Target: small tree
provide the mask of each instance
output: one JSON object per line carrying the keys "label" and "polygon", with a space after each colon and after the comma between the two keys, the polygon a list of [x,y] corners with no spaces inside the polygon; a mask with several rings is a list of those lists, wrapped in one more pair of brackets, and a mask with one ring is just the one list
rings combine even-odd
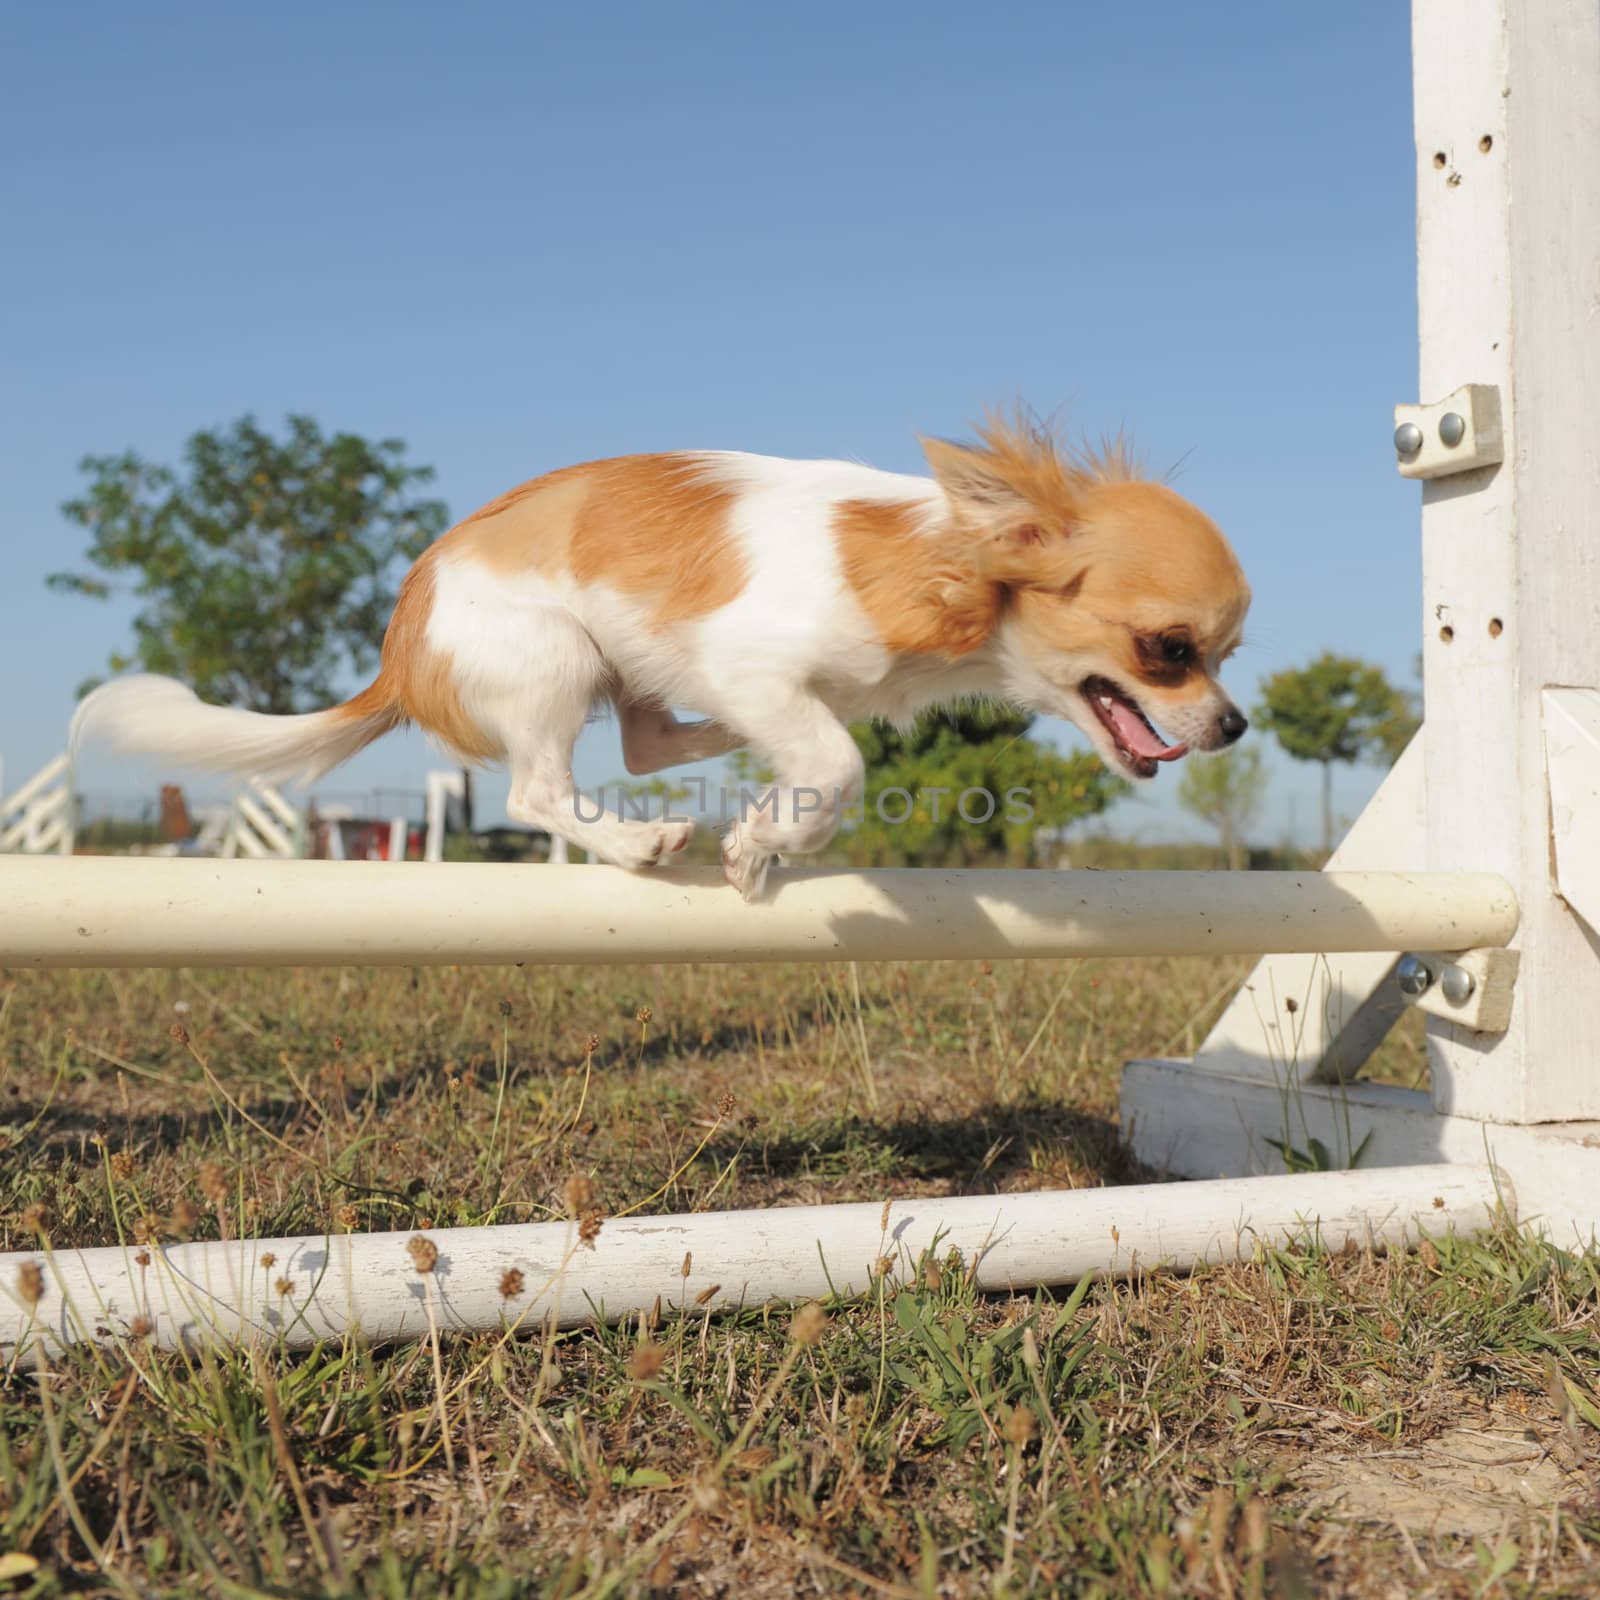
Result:
{"label": "small tree", "polygon": [[1349,764],[1361,760],[1393,764],[1419,726],[1412,696],[1390,684],[1379,666],[1328,652],[1301,669],[1283,670],[1268,680],[1255,715],[1260,728],[1273,733],[1291,758],[1318,761],[1322,766],[1322,845],[1325,856],[1332,848],[1331,772],[1334,762]]}
{"label": "small tree", "polygon": [[1192,757],[1186,761],[1178,793],[1179,803],[1190,812],[1216,827],[1231,870],[1239,870],[1244,864],[1244,833],[1258,817],[1268,782],[1259,744],[1250,744],[1214,757]]}
{"label": "small tree", "polygon": [[[909,733],[901,733],[883,723],[860,723],[851,728],[865,759],[867,794],[860,819],[841,840],[844,852],[855,865],[961,865],[1001,859],[1018,866],[1028,862],[1036,833],[1102,812],[1128,788],[1089,753],[1062,754],[1029,736],[1033,716],[990,704],[970,704],[923,716]],[[889,790],[902,790],[913,799],[909,811],[899,795],[877,804]]]}
{"label": "small tree", "polygon": [[405,464],[405,446],[395,439],[371,442],[347,432],[327,436],[307,417],[291,416],[286,439],[276,439],[247,416],[226,432],[198,432],[187,442],[182,473],[146,462],[133,453],[85,457],[86,491],[63,506],[64,515],[92,532],[87,561],[103,575],[58,572],[46,580],[52,588],[104,599],[120,578],[144,603],[135,616],[133,651],[110,658],[113,672],[133,665],[180,678],[204,698],[282,714],[328,703],[339,668],[365,672],[375,663],[394,598],[391,576],[397,563],[413,561],[448,523],[443,502],[413,497],[433,470]]}
{"label": "small tree", "polygon": [[[1096,755],[1064,755],[1026,735],[1035,720],[1028,713],[979,701],[923,715],[907,734],[882,722],[856,722],[849,728],[866,764],[866,800],[846,822],[834,847],[857,867],[950,867],[1004,859],[1013,866],[1026,866],[1036,834],[1100,813],[1129,789]],[[772,769],[745,749],[728,757],[731,776],[746,787],[773,783]]]}
{"label": "small tree", "polygon": [[[1101,812],[1129,788],[1090,753],[1065,756],[1027,735],[1035,719],[1029,714],[985,703],[972,703],[923,715],[908,733],[881,722],[858,722],[849,729],[864,757],[866,797],[845,823],[835,847],[855,866],[950,866],[1002,859],[1015,866],[1028,863],[1035,834]],[[730,774],[741,784],[765,786],[774,780],[773,770],[746,750],[729,757]]]}

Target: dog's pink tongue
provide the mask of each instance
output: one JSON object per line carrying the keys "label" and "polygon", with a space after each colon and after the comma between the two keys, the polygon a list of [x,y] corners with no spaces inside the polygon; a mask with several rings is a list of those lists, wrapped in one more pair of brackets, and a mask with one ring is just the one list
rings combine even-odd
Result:
{"label": "dog's pink tongue", "polygon": [[1136,710],[1122,700],[1113,698],[1110,713],[1118,738],[1126,749],[1138,756],[1159,761],[1176,760],[1186,753],[1186,745],[1166,745]]}

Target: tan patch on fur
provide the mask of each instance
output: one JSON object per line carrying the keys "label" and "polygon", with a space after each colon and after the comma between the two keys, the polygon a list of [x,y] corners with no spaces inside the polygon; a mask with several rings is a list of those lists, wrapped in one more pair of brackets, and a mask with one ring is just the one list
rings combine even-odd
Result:
{"label": "tan patch on fur", "polygon": [[[1210,517],[1164,485],[1147,480],[1126,440],[1119,437],[1092,451],[1065,447],[1049,429],[1022,413],[988,418],[971,445],[925,439],[924,450],[958,527],[966,531],[979,575],[994,587],[1037,669],[1063,689],[1063,669],[1080,678],[1100,672],[1174,711],[1218,696],[1213,670],[1235,645],[1251,595],[1234,553]],[[1154,641],[1178,631],[1193,644],[1196,660],[1177,669],[1162,661]]]}
{"label": "tan patch on fur", "polygon": [[444,537],[456,553],[501,574],[536,572],[551,578],[566,573],[581,585],[602,582],[627,595],[646,598],[656,627],[688,620],[724,606],[742,591],[749,575],[730,533],[730,511],[737,492],[716,482],[693,454],[660,454],[617,458],[560,470],[522,485],[473,514]]}
{"label": "tan patch on fur", "polygon": [[649,602],[653,624],[662,627],[713,611],[736,597],[748,579],[745,565],[731,539],[728,516],[735,492],[698,475],[696,457],[662,455],[621,458],[563,469],[522,484],[466,518],[420,557],[403,581],[384,641],[379,674],[372,685],[337,709],[342,719],[371,722],[373,738],[408,719],[468,761],[500,760],[505,751],[469,717],[456,686],[452,657],[430,646],[425,634],[434,601],[434,565],[444,553],[506,576],[534,571],[549,578],[569,573],[579,584],[601,582]]}
{"label": "tan patch on fur", "polygon": [[514,488],[463,520],[445,536],[454,551],[496,573],[511,575],[533,571],[550,576],[569,568],[574,529],[591,489],[596,468],[587,465],[554,471]]}
{"label": "tan patch on fur", "polygon": [[1250,592],[1235,553],[1211,519],[1191,503],[1161,484],[1135,482],[1103,486],[1094,493],[1087,508],[1081,538],[1086,553],[1096,554],[1096,571],[1089,583],[1094,609],[1121,621],[1132,630],[1155,633],[1176,626],[1186,627],[1202,657],[1216,656],[1235,642],[1250,600]]}
{"label": "tan patch on fur", "polygon": [[989,581],[1015,588],[1066,590],[1081,578],[1084,563],[1077,537],[1103,493],[1128,488],[1160,488],[1142,481],[1140,465],[1128,440],[1120,434],[1096,449],[1067,447],[1046,424],[1019,410],[1010,414],[992,412],[977,430],[977,444],[924,438],[921,442],[932,473],[943,491],[955,524],[971,532],[978,571]]}
{"label": "tan patch on fur", "polygon": [[[1215,697],[1214,667],[1236,644],[1251,595],[1233,551],[1209,517],[1162,485],[1129,482],[1096,486],[1086,498],[1077,532],[1060,541],[1060,554],[1078,562],[1082,580],[1068,592],[1047,584],[1017,588],[1014,614],[1036,660],[1070,654],[1088,670],[1103,673],[1141,694],[1152,708],[1177,710]],[[1153,659],[1152,641],[1178,629],[1195,645],[1196,662],[1177,671]]]}
{"label": "tan patch on fur", "polygon": [[845,578],[885,647],[895,653],[965,655],[983,643],[998,619],[1002,596],[998,586],[979,577],[969,535],[928,531],[928,503],[849,500],[835,506],[831,525]]}
{"label": "tan patch on fur", "polygon": [[1130,442],[1120,434],[1106,441],[1097,449],[1068,447],[1043,423],[1020,410],[1011,414],[992,412],[976,430],[979,443],[968,444],[936,439],[921,440],[926,458],[958,521],[1000,536],[1032,528],[1047,536],[1065,534],[1082,519],[1087,497],[1099,486],[1140,481],[1144,477]]}
{"label": "tan patch on fur", "polygon": [[410,720],[467,761],[492,761],[505,753],[467,714],[455,683],[453,658],[431,647],[425,636],[434,596],[434,566],[444,543],[440,540],[418,559],[403,581],[383,643],[380,671],[372,686],[337,709],[342,716],[356,720],[385,718],[372,736]]}
{"label": "tan patch on fur", "polygon": [[602,583],[648,602],[653,626],[661,627],[697,618],[727,605],[741,593],[749,578],[746,564],[733,539],[730,522],[736,491],[715,481],[695,456],[669,454],[618,458],[589,468],[588,491],[573,526],[569,570],[580,584]]}

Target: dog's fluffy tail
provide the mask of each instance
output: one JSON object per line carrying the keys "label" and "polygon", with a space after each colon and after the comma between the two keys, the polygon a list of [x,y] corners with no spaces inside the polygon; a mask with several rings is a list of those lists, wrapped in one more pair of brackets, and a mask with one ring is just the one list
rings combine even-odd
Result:
{"label": "dog's fluffy tail", "polygon": [[338,707],[303,715],[273,715],[206,704],[177,680],[153,675],[133,675],[109,681],[91,692],[78,706],[69,733],[69,752],[74,756],[83,740],[103,741],[119,751],[163,757],[185,765],[271,781],[296,778],[309,783],[403,721],[403,713],[377,684]]}

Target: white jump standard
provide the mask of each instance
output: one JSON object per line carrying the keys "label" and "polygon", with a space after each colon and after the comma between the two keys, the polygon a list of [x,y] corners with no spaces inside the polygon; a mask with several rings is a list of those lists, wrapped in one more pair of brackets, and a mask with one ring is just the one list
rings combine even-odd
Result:
{"label": "white jump standard", "polygon": [[1159,1168],[1200,1178],[1274,1170],[1288,1079],[1302,1132],[1354,1148],[1371,1132],[1365,1160],[1385,1163],[1492,1156],[1513,1171],[1524,1215],[1534,1211],[1559,1243],[1589,1237],[1600,1216],[1600,954],[1600,472],[1596,472],[1593,415],[1600,384],[1600,9],[1590,0],[1417,0],[1413,7],[1421,394],[1427,405],[1396,407],[1399,470],[1422,484],[1424,729],[1336,857],[1339,870],[1493,870],[1515,887],[1522,920],[1509,952],[1479,976],[1511,991],[1498,1027],[1463,1025],[1433,983],[1424,992],[1432,1095],[1344,1086],[1402,1003],[1390,959],[1267,960],[1192,1062],[1137,1062],[1126,1073],[1121,1108],[1137,1154]]}

